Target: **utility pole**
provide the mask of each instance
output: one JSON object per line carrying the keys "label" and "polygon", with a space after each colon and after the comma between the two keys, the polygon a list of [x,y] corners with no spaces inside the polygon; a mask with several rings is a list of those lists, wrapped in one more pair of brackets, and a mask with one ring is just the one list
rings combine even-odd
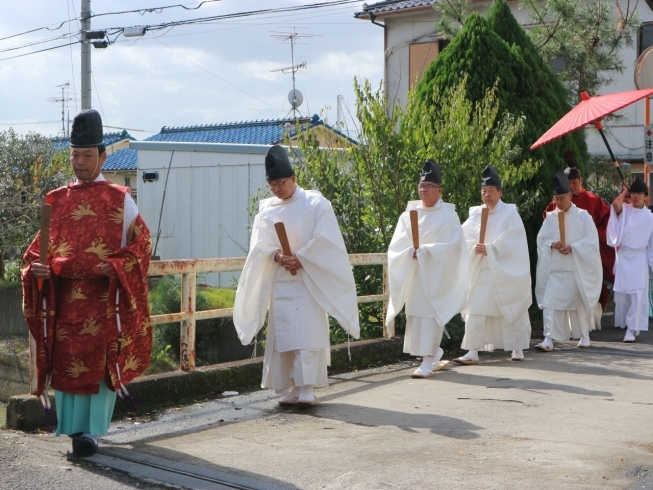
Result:
{"label": "utility pole", "polygon": [[81,106],[82,110],[92,108],[91,77],[91,43],[89,43],[86,36],[87,32],[91,31],[91,0],[81,0],[81,30],[80,34],[81,38]]}

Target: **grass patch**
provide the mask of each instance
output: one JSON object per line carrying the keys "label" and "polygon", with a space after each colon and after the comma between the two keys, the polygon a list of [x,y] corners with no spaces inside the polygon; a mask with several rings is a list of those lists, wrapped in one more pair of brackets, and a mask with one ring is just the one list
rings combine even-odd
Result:
{"label": "grass patch", "polygon": [[[198,286],[198,296],[204,296],[206,303],[202,305],[207,307],[203,309],[210,309],[233,308],[235,299],[235,289],[215,288],[207,286]],[[197,311],[201,311],[199,307]]]}

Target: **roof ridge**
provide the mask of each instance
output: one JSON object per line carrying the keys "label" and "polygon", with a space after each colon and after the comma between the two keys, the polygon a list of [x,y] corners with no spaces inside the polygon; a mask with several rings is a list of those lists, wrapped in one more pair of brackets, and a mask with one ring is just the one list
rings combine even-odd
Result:
{"label": "roof ridge", "polygon": [[[247,121],[241,121],[222,123],[207,124],[201,125],[179,126],[163,126],[159,133],[181,132],[185,132],[202,130],[221,129],[237,128],[257,126],[278,125],[285,125],[285,123],[295,124],[295,119],[289,118],[281,118],[277,119],[266,119]],[[296,120],[301,124],[309,122],[312,123],[318,123],[322,120],[315,115],[307,117],[299,118]]]}

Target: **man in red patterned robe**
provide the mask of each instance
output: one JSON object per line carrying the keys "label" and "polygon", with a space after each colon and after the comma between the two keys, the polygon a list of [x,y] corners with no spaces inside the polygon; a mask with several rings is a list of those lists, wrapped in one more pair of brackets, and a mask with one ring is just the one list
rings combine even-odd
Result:
{"label": "man in red patterned robe", "polygon": [[[597,195],[582,188],[583,181],[574,156],[572,150],[565,150],[564,157],[568,166],[565,170],[569,180],[569,184],[572,196],[572,203],[579,208],[587,211],[592,218],[597,229],[599,237],[599,246],[603,271],[603,281],[612,284],[615,279],[614,272],[615,254],[614,249],[607,244],[606,237],[607,226],[610,215],[610,207]],[[610,298],[610,292],[604,283],[599,300],[601,311],[603,311]],[[556,209],[556,203],[553,199],[542,215],[546,219],[546,213]],[[600,320],[600,315],[595,313],[595,322]],[[600,322],[596,327],[600,329]]]}
{"label": "man in red patterned robe", "polygon": [[40,263],[39,253],[40,233],[34,240],[25,254],[21,268],[25,318],[36,345],[37,396],[46,395],[42,398],[47,407],[47,389],[54,388],[58,422],[56,434],[71,435],[74,456],[89,456],[97,452],[97,439],[109,428],[117,393],[127,396],[125,385],[145,370],[150,361],[152,339],[147,292],[147,274],[151,253],[151,236],[127,188],[115,185],[104,179],[100,171],[106,158],[101,117],[95,110],[84,110],[74,117],[70,158],[77,182],[50,192],[44,201],[53,207],[47,263]]}

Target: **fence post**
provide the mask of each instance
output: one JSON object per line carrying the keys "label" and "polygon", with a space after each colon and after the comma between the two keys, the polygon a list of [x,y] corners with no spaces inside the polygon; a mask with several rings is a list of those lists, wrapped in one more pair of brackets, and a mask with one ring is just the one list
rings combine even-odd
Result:
{"label": "fence post", "polygon": [[188,314],[188,319],[181,322],[180,346],[180,367],[182,371],[191,371],[195,370],[195,355],[196,351],[195,347],[196,327],[195,313],[196,303],[196,272],[182,273],[181,312]]}
{"label": "fence post", "polygon": [[[383,338],[389,338],[389,332],[387,327],[385,323],[386,315],[387,317],[388,301],[384,299],[383,304],[382,312],[383,318],[382,316],[383,328]],[[383,294],[385,295],[389,294],[388,281],[388,266],[387,261],[383,264]]]}

